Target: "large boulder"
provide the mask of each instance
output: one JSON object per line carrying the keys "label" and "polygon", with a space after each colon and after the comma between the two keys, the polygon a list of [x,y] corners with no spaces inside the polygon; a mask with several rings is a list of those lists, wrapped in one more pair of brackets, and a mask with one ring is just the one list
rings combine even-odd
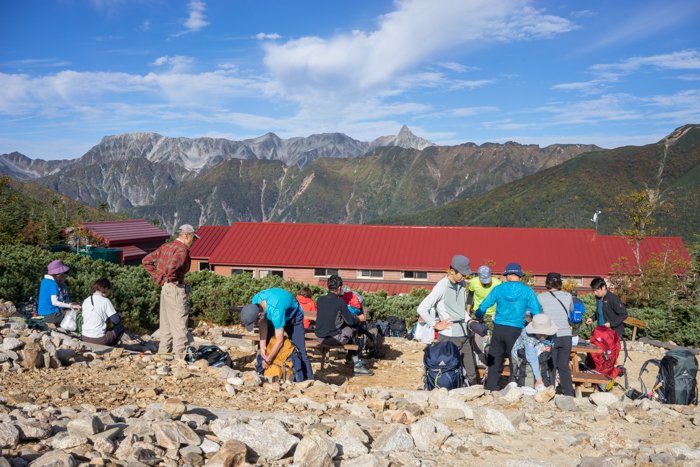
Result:
{"label": "large boulder", "polygon": [[236,467],[244,464],[246,460],[247,448],[245,444],[239,441],[231,439],[226,441],[216,453],[216,454],[207,461],[205,465],[207,467]]}
{"label": "large boulder", "polygon": [[338,452],[336,457],[342,457],[348,459],[352,459],[364,455],[368,453],[368,448],[357,438],[353,436],[346,436],[342,437],[334,437],[330,438],[336,445]]}
{"label": "large boulder", "polygon": [[291,449],[299,443],[298,438],[288,434],[281,422],[274,420],[268,420],[263,423],[256,421],[246,424],[239,420],[229,420],[230,425],[222,429],[217,429],[218,433],[216,433],[220,440],[225,441],[233,439],[243,442],[249,449],[259,456],[269,461],[278,460],[285,456]]}
{"label": "large boulder", "polygon": [[499,435],[515,435],[516,431],[512,424],[506,416],[499,411],[487,408],[477,408],[473,410],[475,428],[482,432]]}
{"label": "large boulder", "polygon": [[436,434],[440,437],[448,438],[451,434],[451,432],[447,426],[430,417],[426,417],[415,423],[411,424],[409,428],[417,449],[421,451],[428,451],[434,448],[439,448],[439,446],[435,446]]}
{"label": "large boulder", "polygon": [[87,414],[82,414],[67,424],[67,429],[68,433],[73,436],[82,437],[86,438],[94,435],[104,430],[104,426],[100,418],[96,416]]}
{"label": "large boulder", "polygon": [[294,463],[299,465],[308,466],[312,465],[317,466],[333,467],[332,459],[338,455],[338,449],[335,442],[330,439],[321,437],[316,435],[307,435],[297,444],[294,456]]}
{"label": "large boulder", "polygon": [[153,423],[152,426],[158,445],[166,449],[178,449],[181,444],[192,445],[197,445],[201,444],[201,438],[190,428],[186,425],[182,423],[169,420],[164,420]]}
{"label": "large boulder", "polygon": [[405,425],[393,424],[385,428],[381,435],[375,440],[372,447],[374,451],[385,451],[387,452],[412,450],[414,447],[414,441],[412,436],[407,431]]}
{"label": "large boulder", "polygon": [[15,425],[18,429],[20,433],[20,439],[26,440],[31,439],[45,439],[51,436],[53,429],[51,424],[32,419],[28,419],[15,422]]}
{"label": "large boulder", "polygon": [[31,467],[76,467],[78,464],[76,460],[69,454],[61,450],[53,450],[55,451],[50,451],[40,457],[31,463]]}
{"label": "large boulder", "polygon": [[608,407],[620,401],[619,397],[612,393],[606,392],[593,392],[589,397],[590,401],[596,405],[601,406]]}
{"label": "large boulder", "polygon": [[13,424],[9,423],[0,423],[0,448],[8,448],[13,449],[19,443],[20,437],[20,432]]}

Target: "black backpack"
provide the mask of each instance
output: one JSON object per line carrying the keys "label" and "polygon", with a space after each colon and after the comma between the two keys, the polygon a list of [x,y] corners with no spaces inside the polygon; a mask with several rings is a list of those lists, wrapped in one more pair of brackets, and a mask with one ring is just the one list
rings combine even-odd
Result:
{"label": "black backpack", "polygon": [[426,390],[430,390],[443,387],[449,390],[462,386],[462,361],[459,348],[454,343],[447,341],[437,342],[427,346],[424,351],[424,381]]}
{"label": "black backpack", "polygon": [[[518,351],[518,361],[513,363],[514,369],[515,380],[520,387],[524,386],[535,387],[535,383],[534,374],[526,357],[524,348]],[[551,352],[547,351],[543,351],[538,355],[540,371],[544,385],[547,387],[553,384],[552,371],[553,364]]]}
{"label": "black backpack", "polygon": [[186,356],[185,360],[189,363],[193,363],[199,360],[203,359],[208,361],[210,367],[215,367],[213,368],[224,366],[232,367],[232,362],[229,354],[220,349],[218,346],[212,345],[200,347],[199,350],[192,346],[188,346],[186,350]]}
{"label": "black backpack", "polygon": [[400,319],[395,316],[387,316],[387,322],[389,329],[389,335],[392,337],[407,337],[407,325],[405,319]]}
{"label": "black backpack", "polygon": [[661,360],[653,359],[646,361],[641,367],[639,378],[643,393],[647,394],[647,389],[642,381],[642,376],[646,371],[647,364],[651,363],[658,366],[659,370],[653,390],[658,395],[660,403],[686,405],[696,404],[698,399],[698,390],[696,380],[696,376],[698,369],[698,363],[693,353],[685,349],[674,349],[667,352]]}

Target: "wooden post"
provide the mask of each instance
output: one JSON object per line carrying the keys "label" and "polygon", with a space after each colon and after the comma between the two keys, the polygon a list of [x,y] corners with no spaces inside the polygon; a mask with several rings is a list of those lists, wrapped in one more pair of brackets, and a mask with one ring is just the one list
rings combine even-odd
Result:
{"label": "wooden post", "polygon": [[634,326],[633,329],[632,342],[634,342],[636,340],[637,326]]}
{"label": "wooden post", "polygon": [[640,327],[644,328],[648,328],[648,326],[646,322],[633,318],[629,318],[629,317],[625,319],[624,323],[633,326],[633,332],[632,341],[635,341],[636,339],[637,328]]}

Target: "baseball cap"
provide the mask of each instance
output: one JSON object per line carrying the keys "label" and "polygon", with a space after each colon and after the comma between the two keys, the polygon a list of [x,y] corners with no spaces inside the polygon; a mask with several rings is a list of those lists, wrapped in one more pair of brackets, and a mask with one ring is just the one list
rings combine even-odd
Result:
{"label": "baseball cap", "polygon": [[491,282],[492,280],[492,275],[491,270],[488,266],[484,265],[478,269],[478,275],[479,279],[482,284],[487,284]]}
{"label": "baseball cap", "polygon": [[561,281],[562,279],[562,277],[560,273],[554,272],[549,272],[546,277],[546,281],[549,282],[555,280]]}
{"label": "baseball cap", "polygon": [[470,268],[470,260],[466,257],[462,255],[455,255],[452,260],[451,264],[451,268],[455,270],[465,276],[472,274],[472,270]]}
{"label": "baseball cap", "polygon": [[184,224],[178,229],[178,233],[193,234],[194,234],[195,238],[197,239],[201,238],[196,234],[195,230],[192,225],[188,224]]}
{"label": "baseball cap", "polygon": [[515,274],[519,276],[519,277],[523,277],[525,275],[522,271],[521,265],[517,263],[509,263],[506,267],[505,272],[504,270],[504,275],[513,274]]}
{"label": "baseball cap", "polygon": [[240,314],[241,323],[243,324],[248,332],[254,331],[256,321],[258,320],[261,309],[257,304],[249,304],[244,306]]}

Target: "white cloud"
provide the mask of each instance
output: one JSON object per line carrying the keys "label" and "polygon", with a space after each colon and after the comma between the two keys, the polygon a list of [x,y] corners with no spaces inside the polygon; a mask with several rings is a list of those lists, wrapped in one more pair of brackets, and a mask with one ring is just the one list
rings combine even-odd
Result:
{"label": "white cloud", "polygon": [[473,71],[480,69],[477,67],[471,67],[463,65],[458,63],[452,62],[441,62],[437,64],[442,67],[459,73],[463,73]]}
{"label": "white cloud", "polygon": [[355,31],[326,38],[304,37],[281,44],[267,43],[262,46],[266,52],[264,62],[278,83],[278,91],[283,97],[297,101],[304,105],[313,102],[343,105],[349,96],[373,96],[384,92],[413,69],[435,54],[469,43],[489,41],[509,41],[548,38],[576,28],[569,20],[534,9],[525,0],[507,0],[500,2],[485,0],[397,0],[395,11],[379,17],[377,30],[371,31]]}
{"label": "white cloud", "polygon": [[171,72],[180,72],[184,71],[189,68],[189,65],[193,63],[195,59],[191,57],[182,56],[178,55],[171,57],[167,55],[158,58],[153,62],[149,63],[149,65],[154,66],[172,65]]}
{"label": "white cloud", "polygon": [[71,62],[54,58],[47,59],[26,59],[11,61],[0,63],[0,66],[5,67],[16,68],[21,69],[25,68],[42,67],[61,67],[71,65]]}
{"label": "white cloud", "polygon": [[273,40],[280,39],[282,36],[276,33],[267,34],[262,32],[261,32],[256,35],[252,37],[259,39],[260,40],[269,39]]}
{"label": "white cloud", "polygon": [[575,18],[579,18],[592,17],[597,16],[598,13],[590,10],[582,10],[580,11],[575,11],[570,13],[570,17],[571,16]]}
{"label": "white cloud", "polygon": [[138,28],[137,30],[144,31],[148,31],[150,28],[150,20],[148,19],[146,19]]}
{"label": "white cloud", "polygon": [[700,80],[700,75],[679,75],[674,78],[677,79],[688,81],[695,81]]}
{"label": "white cloud", "polygon": [[557,104],[540,107],[538,111],[555,114],[556,118],[549,123],[556,125],[569,124],[594,124],[605,121],[613,121],[636,120],[643,118],[643,115],[637,110],[628,110],[632,103],[636,103],[638,99],[628,94],[618,93],[620,94],[606,94],[597,99],[587,100],[573,103]]}
{"label": "white cloud", "polygon": [[195,32],[210,24],[210,23],[206,21],[206,15],[203,13],[206,9],[206,3],[200,0],[193,0],[188,4],[189,10],[189,18],[184,22],[184,26],[189,30],[185,32]]}

